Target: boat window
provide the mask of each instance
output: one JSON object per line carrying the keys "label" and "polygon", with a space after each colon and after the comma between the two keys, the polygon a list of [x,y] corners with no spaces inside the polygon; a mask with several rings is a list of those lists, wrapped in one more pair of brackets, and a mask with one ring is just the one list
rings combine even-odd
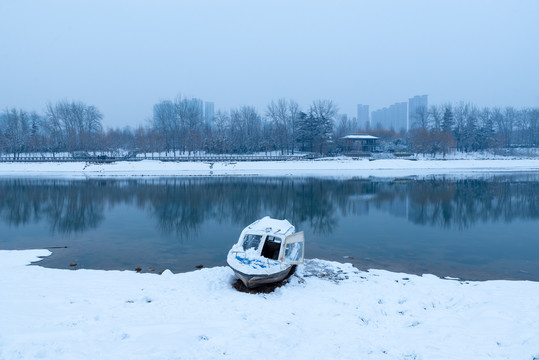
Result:
{"label": "boat window", "polygon": [[247,234],[244,236],[243,243],[243,250],[247,250],[251,248],[257,249],[260,243],[262,236],[260,235]]}
{"label": "boat window", "polygon": [[300,232],[286,237],[284,241],[284,250],[280,261],[282,261],[287,264],[299,264],[303,263],[304,259],[304,232]]}
{"label": "boat window", "polygon": [[304,259],[302,259],[303,253],[303,247],[304,243],[302,242],[295,242],[293,243],[287,243],[285,246],[285,252],[284,259],[285,257],[285,262],[290,263],[300,262]]}
{"label": "boat window", "polygon": [[280,238],[272,236],[268,236],[265,241],[262,249],[261,256],[271,259],[276,260],[278,260],[280,250],[281,246],[281,242],[282,242]]}

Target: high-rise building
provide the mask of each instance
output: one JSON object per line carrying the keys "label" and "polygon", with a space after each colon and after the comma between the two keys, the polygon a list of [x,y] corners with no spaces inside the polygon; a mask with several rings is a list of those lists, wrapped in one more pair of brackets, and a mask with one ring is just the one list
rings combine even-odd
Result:
{"label": "high-rise building", "polygon": [[399,103],[395,103],[388,107],[377,110],[372,112],[372,125],[374,128],[392,130],[397,132],[406,131],[407,129],[407,102],[401,102]]}
{"label": "high-rise building", "polygon": [[205,123],[210,126],[213,124],[214,118],[214,103],[212,102],[205,102],[205,103],[204,115]]}
{"label": "high-rise building", "polygon": [[417,118],[422,115],[420,114],[426,114],[426,110],[428,109],[428,95],[418,95],[409,99],[408,104],[409,104],[408,109],[408,129],[414,126],[420,119]]}
{"label": "high-rise building", "polygon": [[196,111],[198,115],[201,120],[203,119],[203,99],[193,98],[192,101],[196,109]]}
{"label": "high-rise building", "polygon": [[384,128],[385,124],[385,115],[387,108],[383,108],[371,112],[371,128],[376,129],[380,129]]}
{"label": "high-rise building", "polygon": [[369,113],[369,105],[365,105],[359,104],[357,106],[357,121],[358,125],[362,128],[369,129],[372,127],[371,125]]}

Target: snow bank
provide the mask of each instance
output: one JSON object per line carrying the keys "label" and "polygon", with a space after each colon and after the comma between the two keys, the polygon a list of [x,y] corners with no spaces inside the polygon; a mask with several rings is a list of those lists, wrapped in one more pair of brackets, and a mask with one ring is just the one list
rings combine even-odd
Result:
{"label": "snow bank", "polygon": [[250,175],[273,176],[301,176],[360,177],[392,177],[416,175],[455,174],[478,172],[539,171],[539,159],[499,160],[425,160],[413,161],[405,159],[386,159],[371,161],[365,159],[355,160],[347,158],[332,158],[327,159],[307,161],[255,162],[241,162],[233,163],[221,162],[213,163],[191,162],[165,162],[150,160],[137,161],[131,162],[125,161],[108,164],[90,164],[81,162],[67,163],[0,163],[0,175],[7,176],[51,176],[74,177],[125,176],[227,176]]}
{"label": "snow bank", "polygon": [[307,261],[286,284],[272,293],[255,295],[237,292],[231,285],[234,280],[231,269],[218,267],[180,274],[142,274],[128,271],[60,270],[25,265],[49,254],[46,250],[0,251],[0,348],[0,359],[282,359],[532,359],[539,356],[539,283],[522,281],[464,282],[440,279],[430,275],[418,276],[380,271],[361,272],[349,265],[316,260]]}

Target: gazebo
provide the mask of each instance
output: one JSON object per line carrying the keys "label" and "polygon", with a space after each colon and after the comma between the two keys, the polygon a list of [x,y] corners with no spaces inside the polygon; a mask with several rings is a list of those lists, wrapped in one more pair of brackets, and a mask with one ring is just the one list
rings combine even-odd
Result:
{"label": "gazebo", "polygon": [[345,153],[358,154],[364,153],[362,154],[370,153],[376,151],[376,147],[379,143],[379,138],[371,135],[365,134],[352,134],[343,137],[344,143],[344,149]]}

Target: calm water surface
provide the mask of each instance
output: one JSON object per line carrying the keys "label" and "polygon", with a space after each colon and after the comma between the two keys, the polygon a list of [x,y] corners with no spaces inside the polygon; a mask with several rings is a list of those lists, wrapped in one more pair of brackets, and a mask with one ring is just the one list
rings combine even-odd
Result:
{"label": "calm water surface", "polygon": [[206,266],[225,265],[226,254],[245,226],[264,215],[287,219],[306,234],[306,257],[349,262],[362,269],[376,268],[420,274],[427,273],[473,280],[498,279],[525,279],[539,281],[539,174],[523,174],[476,176],[460,179],[437,177],[429,178],[336,180],[313,178],[165,178],[106,180],[20,179],[0,178],[0,249],[26,249],[68,246],[52,250],[54,254],[40,262],[47,267],[67,268],[75,261],[78,268],[133,270],[137,267],[149,272],[170,269],[174,272],[191,271],[199,264]]}

